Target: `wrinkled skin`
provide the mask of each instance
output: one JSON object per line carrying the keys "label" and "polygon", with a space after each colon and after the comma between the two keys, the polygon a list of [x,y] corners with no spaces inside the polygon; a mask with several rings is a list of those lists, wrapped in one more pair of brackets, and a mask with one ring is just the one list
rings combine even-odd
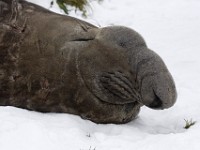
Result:
{"label": "wrinkled skin", "polygon": [[115,26],[100,28],[80,20],[71,17],[59,15],[51,12],[36,5],[20,0],[17,2],[14,0],[0,0],[0,105],[5,106],[13,106],[43,112],[62,112],[75,114],[97,123],[125,123],[135,118],[139,112],[141,106],[144,105],[153,109],[164,109],[173,106],[176,100],[176,89],[172,77],[162,59],[154,52],[147,47],[144,40],[138,33],[131,29],[119,26]]}

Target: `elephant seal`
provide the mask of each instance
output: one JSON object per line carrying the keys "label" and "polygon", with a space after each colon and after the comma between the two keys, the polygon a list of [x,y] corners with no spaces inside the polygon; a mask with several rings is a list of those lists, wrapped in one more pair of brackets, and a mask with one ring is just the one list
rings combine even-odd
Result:
{"label": "elephant seal", "polygon": [[99,28],[86,22],[67,16],[60,15],[49,11],[37,5],[21,0],[0,0],[0,106],[13,106],[30,110],[45,112],[61,112],[75,114],[97,123],[125,123],[130,121],[136,117],[139,112],[140,107],[144,105],[153,109],[163,109],[171,107],[175,103],[177,95],[174,81],[166,66],[160,57],[156,53],[149,49],[141,35],[135,31],[126,27],[118,26]]}

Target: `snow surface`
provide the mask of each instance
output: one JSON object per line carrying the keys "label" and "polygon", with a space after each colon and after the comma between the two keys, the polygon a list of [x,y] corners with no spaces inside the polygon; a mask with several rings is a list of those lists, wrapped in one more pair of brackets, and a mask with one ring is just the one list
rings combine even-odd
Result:
{"label": "snow surface", "polygon": [[[155,51],[163,58],[175,80],[178,92],[178,100],[174,107],[166,110],[158,111],[143,107],[137,119],[129,123],[122,125],[108,124],[104,125],[100,124],[96,124],[87,120],[83,120],[78,116],[67,114],[61,114],[49,113],[47,114],[29,111],[11,107],[0,107],[0,150],[170,150],[200,150],[200,86],[200,7],[200,1],[198,0],[112,0],[104,0],[104,2],[100,5],[95,2],[91,3],[92,10],[90,16],[85,20],[89,22],[100,26],[117,25],[123,25],[134,29],[143,35],[149,47]],[[50,9],[50,0],[28,0]],[[183,128],[185,124],[184,119],[192,119],[198,123],[187,130]],[[62,13],[57,6],[53,6],[52,11]],[[71,13],[71,15],[80,18],[82,16]]]}

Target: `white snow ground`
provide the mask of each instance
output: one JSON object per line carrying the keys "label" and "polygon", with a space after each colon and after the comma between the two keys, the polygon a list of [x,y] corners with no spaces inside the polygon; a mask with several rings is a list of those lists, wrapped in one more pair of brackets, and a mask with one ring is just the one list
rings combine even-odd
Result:
{"label": "white snow ground", "polygon": [[[56,114],[52,113],[48,114],[38,113],[11,107],[0,107],[0,150],[170,150],[200,150],[200,144],[200,77],[200,1],[198,0],[112,0],[106,0],[100,5],[94,2],[92,3],[93,13],[86,20],[94,24],[104,26],[113,25],[123,25],[134,29],[143,35],[149,47],[157,52],[164,60],[172,74],[175,80],[178,92],[178,97],[176,105],[168,110],[156,111],[143,107],[137,119],[127,124],[121,125],[108,124],[106,125],[96,124],[86,120],[82,120],[80,117],[68,114]],[[183,128],[185,124],[184,119],[192,119],[198,122],[187,130]],[[49,0],[28,0],[49,8]],[[61,13],[59,9],[54,6],[51,10]],[[74,13],[72,15],[77,17]]]}

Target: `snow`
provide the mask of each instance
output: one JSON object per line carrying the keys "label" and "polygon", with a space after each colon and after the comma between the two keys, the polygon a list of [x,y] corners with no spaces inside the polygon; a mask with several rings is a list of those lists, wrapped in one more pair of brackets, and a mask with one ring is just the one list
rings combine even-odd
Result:
{"label": "snow", "polygon": [[[42,113],[34,112],[12,107],[0,107],[0,150],[135,150],[189,150],[200,150],[200,95],[200,58],[200,1],[196,0],[150,0],[125,0],[121,1],[113,0],[105,0],[101,5],[95,2],[91,3],[92,10],[90,16],[86,19],[80,17],[72,12],[71,15],[85,20],[89,22],[100,26],[117,25],[123,25],[134,29],[143,35],[149,47],[158,53],[164,60],[173,76],[176,83],[178,94],[177,103],[170,109],[159,111],[143,107],[137,119],[126,124],[121,125],[109,124],[96,124],[90,121],[82,119],[78,116],[68,114]],[[55,12],[62,13],[57,6],[50,7],[50,0],[28,0],[50,9]],[[183,128],[185,125],[185,119],[196,121],[196,124],[187,130]]]}

